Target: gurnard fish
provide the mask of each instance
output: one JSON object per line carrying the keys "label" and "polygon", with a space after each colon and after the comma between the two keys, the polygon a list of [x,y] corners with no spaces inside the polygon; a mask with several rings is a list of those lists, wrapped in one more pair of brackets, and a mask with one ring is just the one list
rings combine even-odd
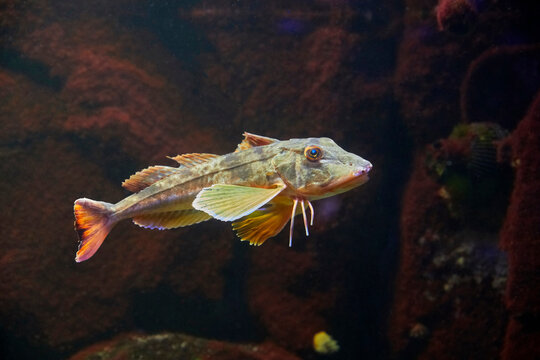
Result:
{"label": "gurnard fish", "polygon": [[306,235],[309,235],[306,208],[310,210],[310,224],[313,225],[314,211],[311,201],[329,197],[345,192],[365,183],[372,166],[370,162],[341,148],[330,138],[312,138],[280,140],[244,132],[244,139],[238,146],[235,152],[220,156],[206,153],[194,153],[169,157],[178,163],[178,167],[152,166],[133,175],[121,184],[124,188],[135,193],[114,204],[82,198],[74,202],[75,228],[79,236],[79,247],[74,261],[81,262],[93,256],[115,224],[123,219],[130,219],[139,226],[152,229],[169,229],[196,224],[213,218],[223,221],[233,221],[232,226],[240,239],[254,245],[261,245],[269,238],[278,234],[290,220],[289,246],[291,246],[295,215],[302,214]]}

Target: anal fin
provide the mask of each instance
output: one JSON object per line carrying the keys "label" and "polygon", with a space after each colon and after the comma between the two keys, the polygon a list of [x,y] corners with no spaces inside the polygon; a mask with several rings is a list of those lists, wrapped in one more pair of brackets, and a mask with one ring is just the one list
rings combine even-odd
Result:
{"label": "anal fin", "polygon": [[133,222],[141,227],[161,230],[187,226],[191,225],[211,219],[211,216],[204,212],[193,209],[181,210],[162,212],[140,215],[133,218]]}

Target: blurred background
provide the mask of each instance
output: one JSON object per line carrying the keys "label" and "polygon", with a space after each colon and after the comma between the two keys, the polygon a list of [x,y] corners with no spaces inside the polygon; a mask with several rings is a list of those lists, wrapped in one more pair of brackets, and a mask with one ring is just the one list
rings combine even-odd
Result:
{"label": "blurred background", "polygon": [[[540,6],[527,1],[489,0],[148,1],[138,0],[103,1],[4,0],[0,8],[0,359],[440,359],[487,358],[519,359],[540,357],[540,24]],[[374,163],[369,182],[356,190],[314,204],[317,217],[309,238],[297,227],[291,249],[285,231],[258,248],[239,241],[228,223],[214,221],[169,231],[145,230],[125,221],[116,226],[95,257],[78,265],[74,260],[78,240],[73,227],[73,200],[82,197],[117,202],[129,194],[120,184],[136,171],[157,164],[174,166],[166,156],[195,152],[222,154],[233,152],[245,131],[281,139],[329,136],[345,149]]]}

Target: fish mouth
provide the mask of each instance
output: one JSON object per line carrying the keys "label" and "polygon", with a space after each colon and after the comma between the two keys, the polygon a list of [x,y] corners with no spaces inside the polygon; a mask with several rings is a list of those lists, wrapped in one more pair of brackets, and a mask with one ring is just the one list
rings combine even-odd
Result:
{"label": "fish mouth", "polygon": [[348,191],[367,182],[369,178],[368,174],[373,166],[369,163],[368,165],[355,170],[348,174],[340,178],[319,186],[304,188],[301,192],[305,195],[310,197],[321,198],[331,196]]}
{"label": "fish mouth", "polygon": [[353,172],[339,179],[330,182],[321,187],[321,190],[328,192],[332,192],[337,190],[341,190],[346,191],[352,188],[363,184],[369,180],[368,174],[372,166],[367,167],[369,168],[364,169],[360,169]]}

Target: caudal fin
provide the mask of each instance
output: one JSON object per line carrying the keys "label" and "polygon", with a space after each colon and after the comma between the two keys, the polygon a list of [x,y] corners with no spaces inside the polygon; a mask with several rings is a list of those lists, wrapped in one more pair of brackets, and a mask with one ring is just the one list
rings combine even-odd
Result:
{"label": "caudal fin", "polygon": [[76,262],[81,262],[86,260],[93,256],[100,246],[114,225],[115,223],[111,218],[113,211],[111,210],[112,204],[93,200],[85,198],[82,198],[75,201],[74,206],[75,224],[75,228],[79,236],[79,247],[75,259]]}

